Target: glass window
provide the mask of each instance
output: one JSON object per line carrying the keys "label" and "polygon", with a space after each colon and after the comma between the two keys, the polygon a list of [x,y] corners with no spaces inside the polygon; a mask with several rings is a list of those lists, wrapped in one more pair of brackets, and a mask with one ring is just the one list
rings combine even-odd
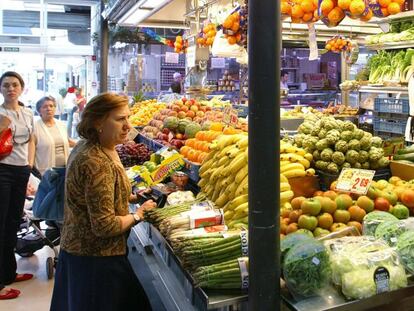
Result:
{"label": "glass window", "polygon": [[40,31],[41,23],[41,15],[40,13],[41,9],[40,0],[36,1],[8,0],[0,0],[0,14],[2,14],[2,23],[0,29],[0,34],[27,35],[39,35]]}

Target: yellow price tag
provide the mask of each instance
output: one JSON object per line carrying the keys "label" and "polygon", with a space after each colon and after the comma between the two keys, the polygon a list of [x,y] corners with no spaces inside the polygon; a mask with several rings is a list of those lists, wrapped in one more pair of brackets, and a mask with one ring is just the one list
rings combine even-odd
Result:
{"label": "yellow price tag", "polygon": [[375,170],[367,170],[351,168],[344,168],[341,172],[336,186],[336,190],[348,192],[365,195],[369,188],[375,174]]}

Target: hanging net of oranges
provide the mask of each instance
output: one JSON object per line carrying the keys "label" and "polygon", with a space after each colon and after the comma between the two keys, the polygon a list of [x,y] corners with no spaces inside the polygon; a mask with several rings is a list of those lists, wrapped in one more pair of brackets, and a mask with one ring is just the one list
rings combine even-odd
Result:
{"label": "hanging net of oranges", "polygon": [[338,1],[336,0],[319,0],[319,15],[322,21],[326,26],[330,27],[334,27],[340,24],[340,23],[345,17],[345,11],[341,8],[338,5]]}
{"label": "hanging net of oranges", "polygon": [[222,25],[223,29],[223,33],[225,37],[230,45],[233,45],[241,41],[240,15],[238,11],[236,11],[230,15],[226,18]]}
{"label": "hanging net of oranges", "polygon": [[216,28],[218,27],[215,24],[210,22],[206,22],[204,27],[203,28],[199,33],[197,39],[197,43],[199,46],[206,47],[212,46],[213,43],[217,32]]}
{"label": "hanging net of oranges", "polygon": [[403,9],[405,2],[405,0],[368,0],[369,6],[375,16],[380,17],[384,17],[395,14],[400,13]]}
{"label": "hanging net of oranges", "polygon": [[315,22],[319,20],[318,11],[318,0],[281,0],[281,14],[285,16],[290,16],[293,23],[311,23]]}
{"label": "hanging net of oranges", "polygon": [[181,37],[183,36],[176,36],[176,38],[174,44],[174,51],[177,53],[185,53],[188,44],[187,40],[185,40]]}
{"label": "hanging net of oranges", "polygon": [[340,53],[343,51],[345,51],[351,47],[351,41],[348,39],[342,36],[337,35],[339,36],[335,36],[327,41],[325,44],[325,48],[327,51],[339,54]]}

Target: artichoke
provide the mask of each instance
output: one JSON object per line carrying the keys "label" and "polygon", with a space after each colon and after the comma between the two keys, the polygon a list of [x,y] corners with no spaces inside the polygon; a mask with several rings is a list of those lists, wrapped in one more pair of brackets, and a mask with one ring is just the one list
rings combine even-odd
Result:
{"label": "artichoke", "polygon": [[369,151],[369,160],[373,162],[378,161],[384,156],[384,152],[382,148],[371,147],[371,149]]}
{"label": "artichoke", "polygon": [[[368,151],[371,147],[371,139],[372,135],[370,133],[366,133],[360,140],[360,149]],[[370,135],[365,135],[368,134]]]}
{"label": "artichoke", "polygon": [[326,169],[329,173],[336,174],[340,173],[339,172],[339,169],[337,165],[338,164],[336,164],[332,162],[330,163],[329,163]]}
{"label": "artichoke", "polygon": [[348,149],[358,151],[360,150],[360,144],[359,140],[353,139],[348,142]]}
{"label": "artichoke", "polygon": [[390,162],[388,158],[384,157],[382,157],[378,162],[378,164],[381,168],[385,168],[389,166]]}
{"label": "artichoke", "polygon": [[342,168],[351,168],[352,166],[349,162],[345,162],[342,164]]}
{"label": "artichoke", "polygon": [[367,160],[366,162],[363,162],[362,165],[362,169],[370,169],[370,164]]}
{"label": "artichoke", "polygon": [[353,138],[353,132],[351,131],[345,130],[347,131],[343,131],[341,134],[341,135],[340,139],[348,142],[349,141]]}
{"label": "artichoke", "polygon": [[363,163],[369,160],[369,153],[367,151],[363,150],[361,150],[360,152],[359,150],[359,155],[358,162]]}
{"label": "artichoke", "polygon": [[329,162],[326,162],[324,161],[319,160],[315,162],[315,167],[320,170],[324,170],[322,171],[326,170],[327,166],[328,166]]}
{"label": "artichoke", "polygon": [[336,120],[337,125],[337,129],[340,133],[341,132],[343,131],[344,121],[340,120]]}
{"label": "artichoke", "polygon": [[359,169],[363,168],[362,167],[362,164],[358,162],[357,162],[353,164],[353,167]]}
{"label": "artichoke", "polygon": [[328,162],[331,161],[331,158],[333,154],[333,150],[329,148],[327,148],[323,150],[320,154],[321,160],[324,161]]}
{"label": "artichoke", "polygon": [[342,152],[336,151],[332,154],[332,161],[338,165],[342,165],[345,161],[345,156]]}
{"label": "artichoke", "polygon": [[328,142],[329,145],[334,145],[338,140],[339,142],[340,136],[340,132],[338,130],[334,129],[332,130],[331,130],[327,133],[326,138]]}
{"label": "artichoke", "polygon": [[313,128],[313,124],[310,122],[305,122],[301,124],[298,128],[298,133],[309,134],[310,134]]}
{"label": "artichoke", "polygon": [[315,152],[314,150],[312,154],[313,156],[313,161],[315,162],[321,159],[320,155],[320,151],[319,150],[315,150]]}
{"label": "artichoke", "polygon": [[327,148],[328,148],[328,141],[326,139],[322,139],[318,141],[315,146],[317,150],[320,150],[321,151]]}
{"label": "artichoke", "polygon": [[344,131],[349,131],[353,132],[356,128],[355,124],[354,124],[350,121],[344,121],[343,127],[342,127]]}
{"label": "artichoke", "polygon": [[315,137],[308,135],[305,137],[304,138],[302,143],[302,147],[306,149],[307,151],[311,153],[312,152],[316,149],[316,144],[318,143],[318,139]]}
{"label": "artichoke", "polygon": [[371,145],[374,147],[381,148],[382,146],[382,142],[383,142],[381,138],[377,136],[373,136],[375,137],[372,137],[371,141]]}
{"label": "artichoke", "polygon": [[347,142],[343,140],[339,140],[335,145],[335,150],[340,152],[345,153],[348,151],[348,146]]}
{"label": "artichoke", "polygon": [[346,153],[346,161],[352,164],[354,164],[358,161],[359,155],[359,153],[357,151],[353,150],[348,150]]}
{"label": "artichoke", "polygon": [[316,136],[317,137],[319,133],[322,128],[319,124],[319,126],[317,125],[315,125],[312,130],[310,134],[313,136]]}
{"label": "artichoke", "polygon": [[324,139],[326,136],[328,131],[326,129],[322,128],[319,133],[318,136],[320,139]]}
{"label": "artichoke", "polygon": [[294,144],[298,147],[302,147],[302,145],[304,138],[305,135],[303,134],[298,134],[294,136]]}
{"label": "artichoke", "polygon": [[355,129],[357,130],[354,130],[353,134],[353,138],[359,140],[363,137],[364,137],[365,132],[364,131],[360,129]]}

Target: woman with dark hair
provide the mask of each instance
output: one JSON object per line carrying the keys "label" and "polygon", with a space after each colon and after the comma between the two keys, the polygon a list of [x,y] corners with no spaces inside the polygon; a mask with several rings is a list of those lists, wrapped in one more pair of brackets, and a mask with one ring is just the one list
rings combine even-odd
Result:
{"label": "woman with dark hair", "polygon": [[69,147],[73,147],[76,143],[68,137],[66,127],[64,123],[54,118],[56,111],[56,102],[54,98],[50,96],[45,96],[36,103],[36,110],[42,118],[35,122],[34,127],[35,157],[34,164],[41,174],[43,175],[46,170],[53,167],[65,167],[69,154]]}
{"label": "woman with dark hair", "polygon": [[0,299],[9,299],[16,298],[21,292],[10,288],[5,288],[5,285],[20,281],[24,281],[32,278],[33,274],[16,274],[17,266],[14,251],[17,240],[17,233],[22,215],[25,199],[27,185],[33,163],[34,154],[33,123],[33,112],[25,107],[19,100],[19,96],[21,95],[24,88],[24,82],[21,76],[15,72],[10,71],[4,73],[0,78],[0,86],[1,92],[4,98],[4,102],[0,107],[0,132],[8,128],[12,130],[13,149],[11,154],[0,160],[0,277]]}
{"label": "woman with dark hair", "polygon": [[101,311],[138,309],[142,311],[151,309],[148,299],[127,258],[127,239],[131,228],[142,220],[144,209],[154,208],[156,204],[151,200],[145,202],[133,213],[129,214],[129,204],[131,197],[131,185],[115,149],[116,145],[126,141],[131,127],[128,119],[130,114],[127,97],[107,93],[92,98],[86,106],[77,129],[80,136],[84,139],[77,143],[69,157],[66,173],[64,220],[60,245],[60,251],[51,306],[51,311],[97,310]]}

